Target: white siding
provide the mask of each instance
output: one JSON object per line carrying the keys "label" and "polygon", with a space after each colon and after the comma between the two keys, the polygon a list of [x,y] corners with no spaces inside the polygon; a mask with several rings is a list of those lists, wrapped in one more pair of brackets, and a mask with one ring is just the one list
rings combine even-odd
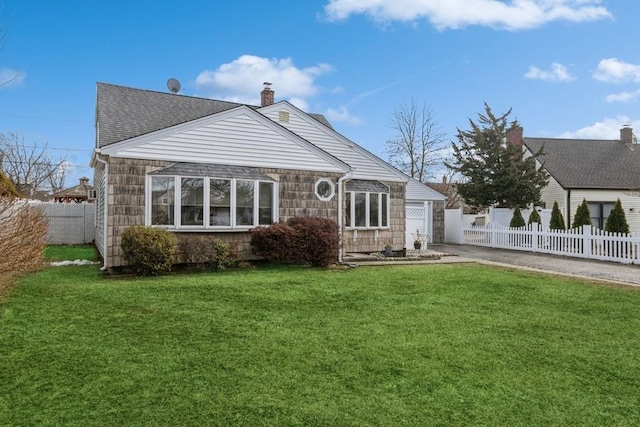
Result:
{"label": "white siding", "polygon": [[268,126],[253,117],[251,113],[244,112],[240,114],[230,115],[222,120],[201,121],[190,127],[183,127],[163,131],[137,139],[135,138],[119,146],[108,146],[104,151],[116,157],[161,160],[181,162],[198,162],[242,166],[337,172],[346,170],[346,166],[338,167],[335,162],[328,161],[326,155],[293,135],[289,135],[287,131]]}
{"label": "white siding", "polygon": [[406,191],[406,199],[409,201],[440,200],[446,200],[445,196],[422,183],[412,178],[407,184]]}
{"label": "white siding", "polygon": [[615,203],[619,197],[624,210],[627,222],[632,233],[640,233],[640,191],[602,190],[580,190],[572,189],[570,198],[571,210],[570,218],[572,222],[575,215],[577,208],[585,198],[589,202],[608,202]]}
{"label": "white siding", "polygon": [[[276,105],[259,110],[272,120],[304,138],[308,141],[346,163],[355,169],[354,174],[354,179],[375,179],[383,181],[404,181],[399,175],[389,170],[387,166],[375,161],[371,158],[372,154],[350,142],[338,138],[329,130],[322,129],[322,125],[311,124],[306,120],[299,116],[299,112],[292,108],[287,108],[283,105]],[[289,111],[289,121],[279,121],[279,113],[284,110]]]}
{"label": "white siding", "polygon": [[541,190],[541,198],[544,203],[545,201],[545,208],[549,209],[553,209],[553,204],[557,201],[559,207],[563,213],[566,212],[566,192],[558,183],[552,176],[549,180],[549,184]]}

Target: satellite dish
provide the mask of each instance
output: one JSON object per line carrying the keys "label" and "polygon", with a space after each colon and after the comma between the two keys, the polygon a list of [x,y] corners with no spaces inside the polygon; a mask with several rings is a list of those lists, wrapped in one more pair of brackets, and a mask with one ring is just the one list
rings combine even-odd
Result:
{"label": "satellite dish", "polygon": [[175,94],[175,93],[179,92],[179,91],[181,87],[180,83],[177,79],[173,78],[170,78],[167,82],[167,86],[170,91]]}

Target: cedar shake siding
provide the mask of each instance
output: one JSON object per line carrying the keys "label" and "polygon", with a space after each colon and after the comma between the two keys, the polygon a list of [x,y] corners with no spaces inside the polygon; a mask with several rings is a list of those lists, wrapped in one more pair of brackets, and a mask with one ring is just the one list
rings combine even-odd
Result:
{"label": "cedar shake siding", "polygon": [[432,239],[433,243],[445,243],[444,235],[445,235],[444,225],[445,223],[444,219],[445,211],[445,201],[433,201],[433,221],[432,219],[433,226],[433,234]]}
{"label": "cedar shake siding", "polygon": [[[109,191],[107,250],[108,268],[123,266],[121,243],[121,234],[126,227],[136,225],[145,225],[145,188],[147,175],[171,167],[175,163],[163,161],[115,158],[109,158]],[[321,178],[328,179],[335,183],[343,175],[336,173],[263,168],[255,171],[277,181],[279,190],[279,220],[284,221],[296,216],[318,216],[330,218],[337,222],[338,208],[338,193],[337,188],[333,198],[325,201],[319,200],[315,193],[316,182]],[[343,252],[368,252],[381,251],[385,243],[391,241],[395,250],[404,247],[405,213],[404,203],[405,183],[385,182],[390,187],[390,203],[389,228],[376,230],[353,230],[343,226]],[[184,231],[175,231],[181,235],[208,233],[231,245],[243,259],[256,259],[251,253],[250,243],[250,233],[246,231],[222,230]],[[344,208],[346,203],[343,198]]]}

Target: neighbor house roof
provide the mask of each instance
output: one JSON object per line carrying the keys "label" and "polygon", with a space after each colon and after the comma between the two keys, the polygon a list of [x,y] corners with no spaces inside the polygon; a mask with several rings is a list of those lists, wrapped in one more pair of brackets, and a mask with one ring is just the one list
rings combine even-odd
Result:
{"label": "neighbor house roof", "polygon": [[89,184],[89,178],[85,177],[80,177],[78,185],[62,190],[53,194],[52,196],[57,199],[68,198],[81,198],[88,199],[88,190],[93,190],[94,187]]}
{"label": "neighbor house roof", "polygon": [[[97,83],[96,125],[97,129],[97,147],[103,147],[118,142],[191,121],[235,108],[245,104],[160,92],[138,89],[103,83]],[[327,127],[332,128],[324,116],[317,114],[308,115]],[[247,105],[254,110],[261,107]]]}
{"label": "neighbor house roof", "polygon": [[523,141],[526,147],[533,153],[542,152],[537,158],[553,178],[565,189],[640,189],[640,145],[634,144],[633,150],[619,140],[593,140],[571,139],[541,138],[532,138],[524,137]]}

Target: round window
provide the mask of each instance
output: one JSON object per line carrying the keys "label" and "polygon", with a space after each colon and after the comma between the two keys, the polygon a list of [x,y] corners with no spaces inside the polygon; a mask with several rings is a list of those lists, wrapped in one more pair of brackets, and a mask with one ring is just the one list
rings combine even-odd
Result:
{"label": "round window", "polygon": [[317,181],[315,187],[315,191],[316,195],[320,200],[327,201],[332,199],[335,193],[335,187],[333,183],[330,179],[322,178]]}

